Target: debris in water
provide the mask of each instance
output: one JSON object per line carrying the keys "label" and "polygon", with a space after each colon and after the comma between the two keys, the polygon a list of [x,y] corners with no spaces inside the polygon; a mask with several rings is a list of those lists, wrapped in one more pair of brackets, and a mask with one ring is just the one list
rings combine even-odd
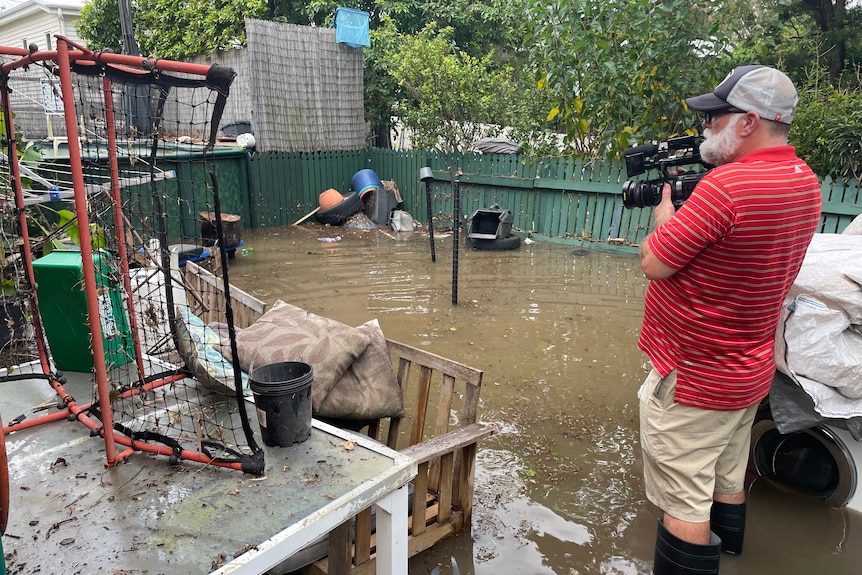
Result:
{"label": "debris in water", "polygon": [[337,236],[335,237],[322,237],[318,238],[319,241],[327,243],[333,243],[338,242],[342,240],[342,236]]}

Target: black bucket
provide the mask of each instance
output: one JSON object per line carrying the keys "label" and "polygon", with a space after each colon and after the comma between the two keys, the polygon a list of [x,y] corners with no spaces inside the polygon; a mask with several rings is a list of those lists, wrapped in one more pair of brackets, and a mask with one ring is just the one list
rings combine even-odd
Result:
{"label": "black bucket", "polygon": [[313,379],[313,370],[311,365],[299,362],[280,362],[253,368],[249,378],[249,385],[254,397],[263,443],[269,446],[287,447],[304,441],[310,436],[312,416],[311,386]]}

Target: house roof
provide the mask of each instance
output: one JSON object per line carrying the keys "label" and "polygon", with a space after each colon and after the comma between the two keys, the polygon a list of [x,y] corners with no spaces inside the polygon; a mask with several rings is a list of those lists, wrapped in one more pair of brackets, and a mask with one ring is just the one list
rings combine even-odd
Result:
{"label": "house roof", "polygon": [[38,11],[50,13],[56,13],[59,9],[65,15],[71,17],[77,17],[80,13],[80,9],[86,4],[85,0],[0,0],[0,26],[11,24],[21,19]]}

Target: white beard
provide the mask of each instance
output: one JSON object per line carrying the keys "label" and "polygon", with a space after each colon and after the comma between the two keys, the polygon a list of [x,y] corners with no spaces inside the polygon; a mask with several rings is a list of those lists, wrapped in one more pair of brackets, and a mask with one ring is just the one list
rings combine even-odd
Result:
{"label": "white beard", "polygon": [[715,132],[709,128],[704,130],[705,139],[701,144],[699,148],[702,159],[707,163],[717,166],[731,162],[735,158],[736,152],[739,146],[739,141],[735,134],[734,128],[736,124],[744,115],[742,114],[732,114],[721,131]]}

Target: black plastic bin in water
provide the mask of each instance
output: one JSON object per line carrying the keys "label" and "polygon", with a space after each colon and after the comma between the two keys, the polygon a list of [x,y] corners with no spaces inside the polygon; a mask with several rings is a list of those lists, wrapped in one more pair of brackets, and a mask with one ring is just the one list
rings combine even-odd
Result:
{"label": "black plastic bin in water", "polygon": [[253,368],[249,378],[249,385],[253,394],[263,442],[269,446],[287,447],[304,441],[310,436],[312,416],[311,386],[313,379],[313,370],[311,365],[300,362],[280,362]]}

